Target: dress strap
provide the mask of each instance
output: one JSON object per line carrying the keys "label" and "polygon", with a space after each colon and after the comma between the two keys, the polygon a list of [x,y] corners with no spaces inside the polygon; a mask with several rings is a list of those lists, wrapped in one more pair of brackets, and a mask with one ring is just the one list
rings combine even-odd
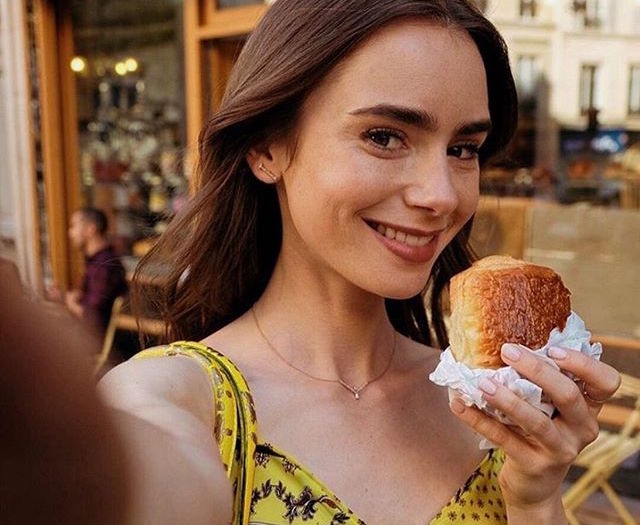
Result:
{"label": "dress strap", "polygon": [[215,411],[215,424],[214,433],[227,474],[233,485],[234,495],[233,524],[244,525],[248,524],[255,466],[254,458],[257,442],[257,424],[253,400],[247,382],[235,364],[222,354],[200,343],[185,341],[180,341],[144,350],[133,358],[138,359],[179,355],[195,359],[202,367],[208,376],[213,390]]}

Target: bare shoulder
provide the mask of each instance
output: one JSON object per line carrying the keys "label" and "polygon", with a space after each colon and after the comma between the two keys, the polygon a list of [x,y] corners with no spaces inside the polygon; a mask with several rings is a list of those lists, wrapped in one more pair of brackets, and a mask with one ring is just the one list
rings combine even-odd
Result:
{"label": "bare shoulder", "polygon": [[213,428],[213,390],[205,372],[199,363],[192,359],[182,356],[172,356],[129,360],[115,367],[102,378],[98,386],[98,391],[105,403],[113,408],[132,414],[157,425],[173,433],[178,428],[175,424],[179,419],[183,425],[194,428],[198,426]]}
{"label": "bare shoulder", "polygon": [[99,383],[98,391],[104,401],[113,411],[113,418],[126,446],[132,466],[132,500],[131,523],[229,523],[232,505],[231,487],[214,439],[214,406],[212,389],[205,371],[195,360],[181,355],[130,360],[112,369]]}

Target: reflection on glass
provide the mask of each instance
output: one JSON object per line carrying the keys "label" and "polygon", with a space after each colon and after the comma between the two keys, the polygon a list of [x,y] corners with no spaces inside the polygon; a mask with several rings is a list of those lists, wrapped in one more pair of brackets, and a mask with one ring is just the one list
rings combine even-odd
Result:
{"label": "reflection on glass", "polygon": [[107,2],[77,1],[72,3],[75,55],[69,66],[77,79],[77,106],[79,133],[79,161],[81,180],[87,204],[100,208],[107,214],[110,224],[110,236],[119,252],[124,255],[142,255],[148,248],[154,237],[165,229],[169,220],[184,202],[187,184],[181,164],[181,150],[184,144],[184,126],[182,64],[182,44],[179,38],[181,3],[174,0],[111,0]]}

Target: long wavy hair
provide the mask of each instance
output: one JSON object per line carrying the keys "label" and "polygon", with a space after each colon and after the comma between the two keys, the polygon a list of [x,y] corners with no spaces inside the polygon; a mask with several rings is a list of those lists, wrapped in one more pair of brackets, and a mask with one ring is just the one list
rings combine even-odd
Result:
{"label": "long wavy hair", "polygon": [[[152,301],[167,324],[167,338],[199,340],[239,317],[261,296],[271,276],[282,242],[281,216],[275,188],[259,182],[249,169],[245,157],[251,148],[270,139],[291,137],[295,132],[297,119],[303,102],[324,77],[370,35],[389,23],[405,18],[423,18],[441,26],[465,30],[474,41],[482,57],[486,73],[492,129],[480,152],[480,165],[484,165],[507,145],[515,130],[517,119],[517,100],[505,43],[495,28],[469,0],[277,0],[268,10],[247,41],[233,69],[219,110],[209,119],[199,135],[196,172],[196,191],[190,201],[138,267],[136,274],[150,273],[158,260],[171,266]],[[420,294],[405,300],[386,300],[387,313],[396,330],[419,342],[447,346],[448,340],[443,315],[442,297],[450,277],[471,265],[474,256],[469,244],[470,220],[436,260],[428,283]]]}

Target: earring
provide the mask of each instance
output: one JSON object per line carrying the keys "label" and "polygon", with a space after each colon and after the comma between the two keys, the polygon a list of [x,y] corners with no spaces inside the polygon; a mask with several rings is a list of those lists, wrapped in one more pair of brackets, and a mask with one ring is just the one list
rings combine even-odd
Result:
{"label": "earring", "polygon": [[277,183],[279,179],[279,177],[278,177],[262,163],[258,164],[258,169],[264,173],[275,183]]}

